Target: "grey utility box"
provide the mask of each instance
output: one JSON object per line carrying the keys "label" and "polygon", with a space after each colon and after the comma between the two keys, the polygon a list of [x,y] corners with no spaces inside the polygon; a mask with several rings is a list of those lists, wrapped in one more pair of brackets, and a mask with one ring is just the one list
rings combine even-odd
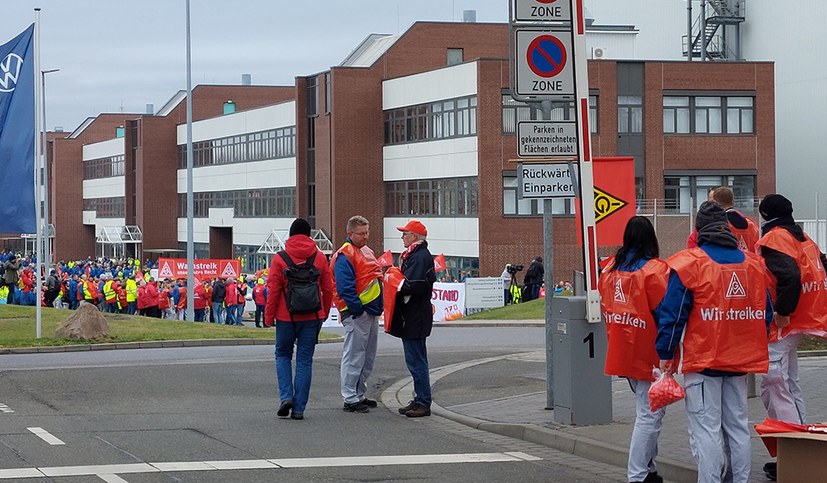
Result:
{"label": "grey utility box", "polygon": [[606,424],[612,422],[612,393],[611,378],[603,373],[607,346],[605,323],[589,323],[586,318],[586,297],[578,296],[570,297],[550,297],[553,315],[551,323],[552,327],[548,331],[547,350],[551,350],[553,369],[554,420],[559,423],[574,425],[583,425]]}

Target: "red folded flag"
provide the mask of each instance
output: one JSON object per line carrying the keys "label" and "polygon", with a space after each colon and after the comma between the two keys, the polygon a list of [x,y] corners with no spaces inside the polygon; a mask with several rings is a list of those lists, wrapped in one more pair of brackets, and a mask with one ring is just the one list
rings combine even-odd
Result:
{"label": "red folded flag", "polygon": [[754,425],[754,428],[759,435],[762,436],[762,440],[767,448],[771,457],[776,457],[777,453],[777,438],[764,436],[776,433],[798,432],[821,433],[827,433],[827,424],[809,424],[805,425],[777,420],[768,417],[762,422]]}
{"label": "red folded flag", "polygon": [[393,262],[393,257],[390,250],[388,250],[376,259],[380,267],[387,267],[392,266]]}
{"label": "red folded flag", "polygon": [[446,263],[445,259],[444,254],[440,254],[433,258],[435,259],[434,260],[435,272],[438,272],[446,270]]}

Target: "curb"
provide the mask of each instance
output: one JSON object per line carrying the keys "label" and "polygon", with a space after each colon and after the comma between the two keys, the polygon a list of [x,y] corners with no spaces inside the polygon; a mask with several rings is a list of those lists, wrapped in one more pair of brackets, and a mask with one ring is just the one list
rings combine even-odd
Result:
{"label": "curb", "polygon": [[[160,348],[183,347],[230,346],[255,345],[274,345],[275,341],[273,337],[272,339],[201,339],[133,342],[116,343],[84,344],[56,346],[9,348],[0,348],[0,355],[13,354],[53,353],[91,351]],[[343,342],[342,337],[319,340],[319,344]]]}
{"label": "curb", "polygon": [[[432,401],[431,409],[433,414],[476,429],[550,447],[556,450],[591,460],[626,469],[628,458],[628,447],[623,447],[585,437],[567,433],[529,423],[505,423],[493,422],[454,412],[444,408]],[[659,474],[669,480],[690,482],[697,480],[697,472],[694,466],[690,466],[683,462],[658,456],[657,462]],[[383,391],[381,398],[384,405],[395,413],[397,409],[407,403],[407,397],[400,398],[403,392],[411,390],[412,380],[408,378],[398,381]],[[521,353],[475,360],[430,370],[432,384],[443,377],[466,368],[511,357]]]}

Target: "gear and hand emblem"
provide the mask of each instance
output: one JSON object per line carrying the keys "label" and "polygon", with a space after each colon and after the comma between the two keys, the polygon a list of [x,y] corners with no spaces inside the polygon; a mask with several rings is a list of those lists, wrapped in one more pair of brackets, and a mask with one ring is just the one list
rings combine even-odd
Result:
{"label": "gear and hand emblem", "polygon": [[628,204],[628,203],[596,187],[594,189],[594,199],[595,223],[599,222],[610,215],[620,210]]}

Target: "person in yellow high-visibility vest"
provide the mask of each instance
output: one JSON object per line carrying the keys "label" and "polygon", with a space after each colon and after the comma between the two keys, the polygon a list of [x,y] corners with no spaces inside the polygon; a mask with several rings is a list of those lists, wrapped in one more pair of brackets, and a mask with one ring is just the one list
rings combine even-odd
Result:
{"label": "person in yellow high-visibility vest", "polygon": [[137,297],[138,293],[137,286],[134,273],[132,273],[127,279],[125,283],[126,298],[127,304],[127,313],[131,315],[136,314],[137,310]]}
{"label": "person in yellow high-visibility vest", "polygon": [[109,313],[114,313],[118,311],[117,301],[116,286],[115,286],[117,282],[109,275],[104,275],[107,279],[103,287],[104,297],[106,304],[105,311]]}

